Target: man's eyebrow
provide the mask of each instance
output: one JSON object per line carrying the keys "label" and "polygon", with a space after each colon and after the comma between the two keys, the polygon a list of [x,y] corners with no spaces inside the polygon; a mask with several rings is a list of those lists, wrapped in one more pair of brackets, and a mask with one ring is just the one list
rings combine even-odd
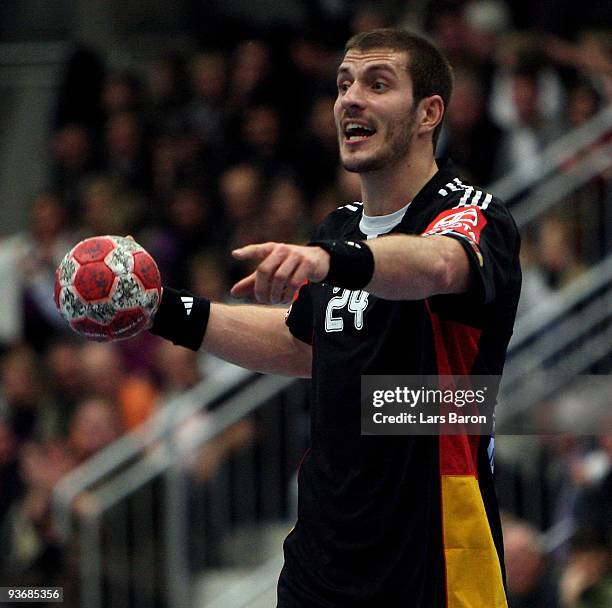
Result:
{"label": "man's eyebrow", "polygon": [[[396,71],[391,64],[373,64],[367,66],[364,71],[366,74],[370,72],[377,71],[383,71],[391,73],[392,75],[396,75]],[[338,67],[337,76],[346,72],[350,72],[350,68],[346,65],[342,65]]]}

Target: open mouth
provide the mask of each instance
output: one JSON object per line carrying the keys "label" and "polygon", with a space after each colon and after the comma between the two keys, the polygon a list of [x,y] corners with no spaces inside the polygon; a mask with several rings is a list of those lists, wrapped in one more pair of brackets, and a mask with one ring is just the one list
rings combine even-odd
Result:
{"label": "open mouth", "polygon": [[362,141],[367,139],[376,133],[376,129],[364,124],[353,122],[347,122],[344,127],[344,131],[345,141],[349,142],[355,142]]}

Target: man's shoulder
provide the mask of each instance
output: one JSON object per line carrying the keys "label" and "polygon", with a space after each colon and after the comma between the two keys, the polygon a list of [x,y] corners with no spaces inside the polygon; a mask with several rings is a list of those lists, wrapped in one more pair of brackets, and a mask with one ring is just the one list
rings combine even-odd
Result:
{"label": "man's shoulder", "polygon": [[468,214],[475,214],[486,217],[488,221],[500,221],[507,222],[514,231],[518,232],[513,218],[505,203],[499,198],[484,188],[473,185],[457,177],[438,188],[435,194],[435,203],[430,208],[431,213],[437,215],[441,213],[448,214],[461,214],[464,210]]}
{"label": "man's shoulder", "polygon": [[468,208],[474,210],[484,211],[485,213],[492,208],[505,208],[504,203],[492,193],[480,186],[472,183],[459,174],[451,159],[438,160],[439,170],[418,194],[412,204],[424,215],[423,219],[428,218],[432,219],[440,213],[453,209],[460,210]]}
{"label": "man's shoulder", "polygon": [[352,202],[337,208],[326,216],[316,228],[314,234],[314,238],[321,238],[341,236],[344,232],[349,231],[357,225],[362,215],[363,205],[361,202]]}
{"label": "man's shoulder", "polygon": [[436,197],[441,205],[446,208],[476,207],[485,210],[490,206],[504,205],[503,201],[495,196],[484,188],[472,184],[457,177],[439,187],[436,193]]}

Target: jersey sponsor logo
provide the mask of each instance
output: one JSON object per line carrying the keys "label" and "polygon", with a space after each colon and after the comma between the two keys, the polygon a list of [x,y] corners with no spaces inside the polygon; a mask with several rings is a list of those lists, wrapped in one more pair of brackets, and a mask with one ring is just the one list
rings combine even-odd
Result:
{"label": "jersey sponsor logo", "polygon": [[353,323],[356,330],[362,330],[364,323],[364,311],[367,309],[369,293],[361,290],[355,291],[334,287],[332,291],[336,295],[329,300],[326,310],[325,319],[325,331],[328,333],[340,332],[344,330],[344,319],[339,313],[346,307],[349,313],[354,314]]}
{"label": "jersey sponsor logo", "polygon": [[487,223],[486,219],[480,208],[476,207],[469,207],[459,211],[455,209],[447,210],[439,214],[429,225],[426,229],[423,235],[436,235],[452,233],[467,238],[472,242],[478,244],[480,240],[480,233]]}

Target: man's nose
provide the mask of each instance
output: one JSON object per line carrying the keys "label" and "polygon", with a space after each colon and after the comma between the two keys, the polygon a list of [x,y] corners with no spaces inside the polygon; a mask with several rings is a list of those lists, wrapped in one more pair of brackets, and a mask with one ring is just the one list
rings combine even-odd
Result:
{"label": "man's nose", "polygon": [[350,109],[363,108],[365,105],[365,98],[363,88],[358,82],[353,82],[345,92],[341,99],[342,106],[345,110]]}

